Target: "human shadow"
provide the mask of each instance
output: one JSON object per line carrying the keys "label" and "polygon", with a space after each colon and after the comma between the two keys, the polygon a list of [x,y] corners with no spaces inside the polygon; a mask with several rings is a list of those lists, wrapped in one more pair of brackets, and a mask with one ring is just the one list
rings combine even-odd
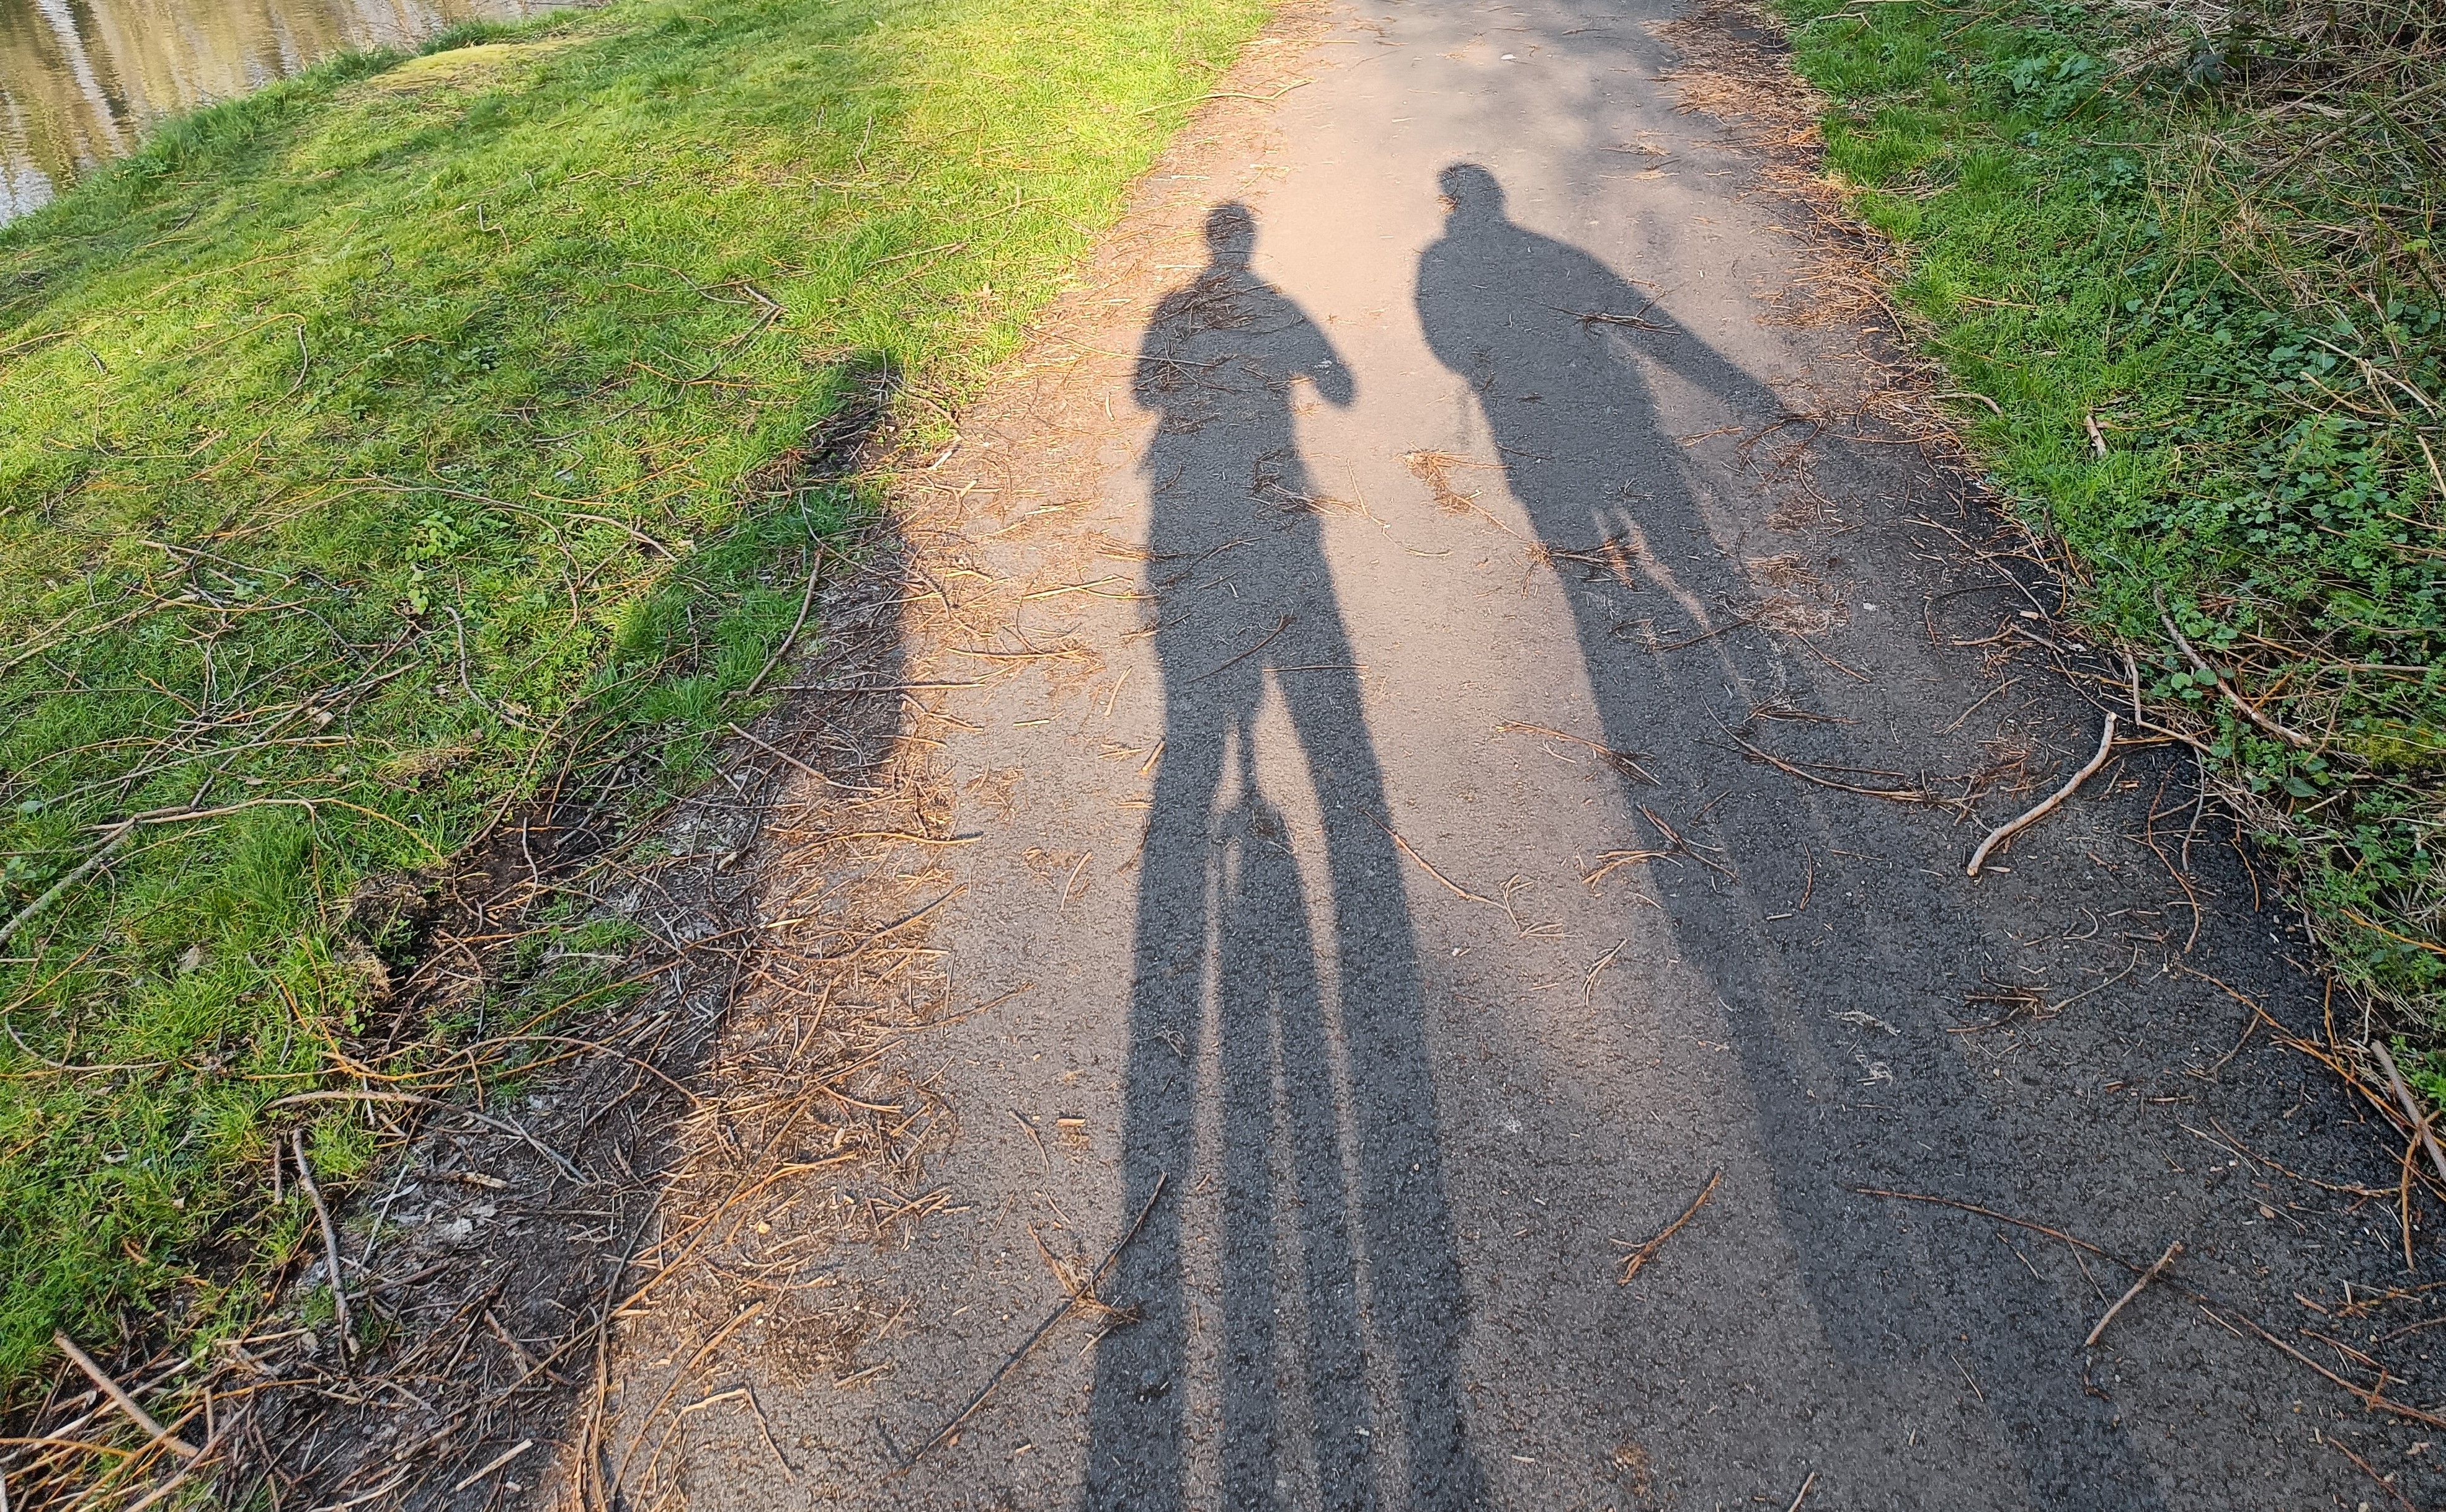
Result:
{"label": "human shadow", "polygon": [[[1218,1504],[1253,1509],[1312,1500],[1331,1508],[1477,1506],[1483,1484],[1465,1440],[1457,1377],[1464,1302],[1439,1155],[1416,945],[1350,647],[1322,548],[1319,495],[1296,445],[1292,403],[1302,382],[1337,406],[1353,401],[1354,383],[1318,326],[1248,266],[1255,227],[1245,207],[1227,203],[1208,217],[1209,266],[1160,303],[1141,344],[1135,392],[1161,420],[1142,463],[1152,494],[1148,575],[1166,703],[1163,742],[1142,851],[1123,1118],[1124,1213],[1146,1219],[1120,1259],[1109,1295],[1136,1315],[1099,1345],[1084,1502],[1093,1508],[1170,1508],[1207,1499],[1192,1477],[1220,1476]],[[1321,821],[1321,837],[1302,835],[1263,788],[1259,723],[1270,687],[1288,717]],[[1193,1361],[1218,1359],[1219,1424],[1192,1426]],[[1201,1161],[1196,1091],[1220,1083],[1220,1125]],[[1320,838],[1330,910],[1319,938],[1307,884]],[[1219,1317],[1206,1307],[1192,1260],[1219,1270]],[[1218,1451],[1212,1471],[1192,1471],[1192,1441]],[[1219,1209],[1219,1233],[1200,1233],[1190,1216]]]}
{"label": "human shadow", "polygon": [[[1998,1143],[1967,1068],[1932,1016],[1883,1009],[1872,1061],[1857,1028],[1830,1006],[1962,999],[1944,973],[1979,954],[1979,923],[1909,865],[1877,874],[1884,917],[1908,923],[1853,951],[1827,951],[1820,936],[1777,935],[1762,915],[1831,885],[1827,852],[1812,856],[1813,812],[1795,783],[1744,762],[1717,719],[1737,728],[1756,703],[1819,710],[1846,690],[1741,617],[1760,595],[1717,543],[1686,442],[1723,426],[1758,434],[1794,418],[1772,391],[1657,310],[1657,301],[1584,252],[1513,222],[1499,182],[1482,166],[1459,162],[1439,176],[1449,218],[1419,264],[1416,308],[1437,359],[1464,381],[1509,485],[1559,570],[1608,747],[1722,792],[1679,829],[1722,859],[1711,865],[1661,862],[1652,883],[1684,960],[1700,969],[1722,1002],[1757,1117],[1782,1224],[1798,1254],[1802,1284],[1836,1354],[1873,1381],[1894,1368],[1943,1370],[1949,1349],[1970,1354],[2021,1460],[2037,1505],[2155,1507],[2160,1494],[2103,1403],[2084,1393],[2061,1349],[2081,1328],[2060,1307],[2035,1300],[2011,1249],[1961,1235],[1922,1236],[1923,1257],[1857,1186],[1935,1192],[1986,1205],[2005,1198]],[[1864,799],[1852,849],[1905,855],[1923,842],[1884,806]],[[1816,760],[1862,764],[1842,720],[1778,728]],[[1907,1109],[1859,1094],[1891,1065],[1911,1070]],[[1986,1332],[1974,1343],[1945,1330],[1975,1318]],[[1654,631],[1660,613],[1689,624],[1666,638]],[[1626,807],[1669,802],[1642,791]]]}

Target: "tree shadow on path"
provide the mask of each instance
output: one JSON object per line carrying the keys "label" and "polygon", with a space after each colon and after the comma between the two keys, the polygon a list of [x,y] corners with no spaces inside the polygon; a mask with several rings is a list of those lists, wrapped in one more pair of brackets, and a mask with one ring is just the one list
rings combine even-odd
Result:
{"label": "tree shadow on path", "polygon": [[[2084,1327],[2025,1275],[2010,1248],[1962,1223],[1922,1232],[1918,1257],[1890,1212],[1853,1186],[1934,1192],[1975,1203],[2010,1203],[2000,1152],[2010,1149],[1936,1015],[1891,1007],[1963,1000],[1949,973],[1982,957],[1978,916],[1908,863],[1843,879],[1823,838],[1824,818],[1793,781],[1746,764],[1708,713],[1738,725],[1756,702],[1823,710],[1853,694],[1740,619],[1760,596],[1711,531],[1689,443],[1727,425],[1754,433],[1793,418],[1782,400],[1655,309],[1656,301],[1587,254],[1514,223],[1493,174],[1463,162],[1440,175],[1449,219],[1418,269],[1417,310],[1436,357],[1462,380],[1537,541],[1553,553],[1609,552],[1644,576],[1632,600],[1620,580],[1558,562],[1608,747],[1640,754],[1675,788],[1626,793],[1626,807],[1672,805],[1687,781],[1726,792],[1675,822],[1723,864],[1659,861],[1650,881],[1672,923],[1679,951],[1718,994],[1747,1086],[1784,1231],[1797,1251],[1803,1288],[1835,1353],[1876,1391],[1945,1371],[1955,1351],[1975,1367],[2039,1506],[2159,1506],[2156,1487],[2102,1401],[2084,1394],[2063,1349]],[[1860,799],[1831,844],[1910,857],[1929,841],[1891,806]],[[1810,926],[1779,933],[1764,918],[1816,887],[1823,913],[1848,886],[1873,897],[1876,918],[1853,917],[1831,941]],[[1864,765],[1844,722],[1776,727],[1812,760]],[[1678,642],[1635,634],[1628,603],[1695,622]],[[1874,1006],[1874,1054],[1834,1009]],[[1891,1086],[1890,1067],[1908,1068],[1908,1087]]]}
{"label": "tree shadow on path", "polygon": [[[1141,344],[1136,395],[1161,421],[1142,463],[1153,497],[1148,578],[1161,616],[1155,637],[1167,697],[1164,736],[1142,853],[1123,1120],[1125,1214],[1135,1215],[1162,1188],[1108,1294],[1138,1315],[1101,1342],[1092,1401],[1086,1505],[1154,1510],[1190,1505],[1460,1508],[1482,1503],[1481,1477],[1464,1441],[1458,1370],[1464,1303],[1440,1159],[1416,947],[1351,648],[1321,546],[1320,498],[1296,447],[1292,399],[1301,380],[1333,405],[1350,404],[1355,386],[1324,334],[1294,303],[1250,272],[1252,218],[1236,203],[1209,216],[1210,265],[1160,304]],[[1270,688],[1287,712],[1320,816],[1330,914],[1319,937],[1302,868],[1314,855],[1260,784],[1288,766],[1261,760],[1257,728]],[[1201,1365],[1219,1360],[1219,1487],[1193,1484],[1191,1454],[1208,1452]],[[1219,1086],[1220,1128],[1199,1129],[1199,1090]],[[1209,1303],[1201,1282],[1219,1272],[1220,1296]],[[1219,1208],[1219,1234],[1197,1230]]]}

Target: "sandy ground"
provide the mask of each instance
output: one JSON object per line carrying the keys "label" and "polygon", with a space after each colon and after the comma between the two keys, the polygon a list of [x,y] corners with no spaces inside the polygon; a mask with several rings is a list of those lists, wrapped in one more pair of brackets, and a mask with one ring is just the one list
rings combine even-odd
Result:
{"label": "sandy ground", "polygon": [[[620,1337],[605,1409],[630,1507],[2313,1507],[2395,1504],[2369,1474],[2426,1475],[2426,1450],[2199,1297],[2340,1367],[2376,1333],[2344,1288],[2405,1286],[2395,1151],[2331,1080],[2253,1021],[2317,1022],[2321,990],[2176,747],[2136,743],[1975,879],[1963,867],[1976,839],[2053,788],[2097,747],[2102,710],[2061,668],[2045,595],[1986,503],[1894,424],[1876,313],[1758,131],[1703,110],[1661,8],[1363,0],[1290,23],[1252,49],[1082,283],[962,423],[958,446],[908,467],[907,738],[923,750],[943,841],[902,865],[952,1018],[895,1049],[936,1132],[894,1175],[892,1243],[817,1246]],[[832,1353],[720,1318],[783,1286]],[[846,1211],[881,1190],[818,1170],[756,1200]],[[2089,1350],[2080,1342],[2141,1265],[2180,1238],[2183,1257]],[[1716,45],[1767,45],[1720,14]]]}

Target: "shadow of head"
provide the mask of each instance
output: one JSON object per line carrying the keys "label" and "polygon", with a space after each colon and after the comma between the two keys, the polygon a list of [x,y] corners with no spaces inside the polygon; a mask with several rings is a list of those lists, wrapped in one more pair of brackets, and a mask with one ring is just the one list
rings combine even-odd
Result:
{"label": "shadow of head", "polygon": [[1498,220],[1504,217],[1504,192],[1495,176],[1481,165],[1464,161],[1446,166],[1439,175],[1441,203],[1453,220]]}
{"label": "shadow of head", "polygon": [[1236,201],[1227,201],[1213,208],[1205,218],[1204,233],[1212,261],[1219,266],[1246,267],[1250,260],[1256,234],[1253,214],[1246,204]]}

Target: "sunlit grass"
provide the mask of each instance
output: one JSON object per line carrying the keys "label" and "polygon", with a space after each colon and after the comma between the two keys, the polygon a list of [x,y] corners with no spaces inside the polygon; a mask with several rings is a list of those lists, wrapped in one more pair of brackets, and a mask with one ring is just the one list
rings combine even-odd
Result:
{"label": "sunlit grass", "polygon": [[[552,25],[467,30],[423,57],[356,56],[170,125],[143,154],[0,236],[0,918],[22,918],[1,952],[0,1132],[0,1397],[28,1382],[56,1326],[111,1338],[171,1300],[189,1330],[245,1315],[266,1264],[300,1232],[296,1205],[270,1202],[267,1102],[324,1081],[376,1003],[370,941],[348,923],[349,897],[367,876],[428,870],[540,784],[599,787],[632,813],[704,778],[714,735],[795,615],[807,548],[870,507],[854,486],[810,482],[798,455],[852,389],[887,371],[904,391],[948,397],[1011,345],[1172,127],[1263,12],[1262,0],[637,0]],[[360,1125],[334,1115],[316,1131],[317,1163],[345,1179],[369,1158]]]}
{"label": "sunlit grass", "polygon": [[[1859,213],[1903,244],[1909,273],[1899,291],[1956,387],[1994,402],[1964,412],[1965,430],[2031,524],[2061,545],[2076,608],[2102,636],[2136,648],[2143,690],[2203,739],[2205,766],[2285,860],[2343,980],[2378,999],[2431,1055],[2418,1072],[2434,1098],[2446,1091],[2446,872],[2437,852],[2446,822],[2446,263],[2433,236],[2446,201],[2437,157],[2391,117],[2391,97],[2436,74],[2437,34],[2400,30],[2400,8],[2248,0],[2210,37],[2158,14],[2085,0],[1985,0],[1952,8],[1784,0],[1799,68],[1831,97],[1825,153]],[[2163,630],[2168,614],[2267,718],[2248,720]]]}

